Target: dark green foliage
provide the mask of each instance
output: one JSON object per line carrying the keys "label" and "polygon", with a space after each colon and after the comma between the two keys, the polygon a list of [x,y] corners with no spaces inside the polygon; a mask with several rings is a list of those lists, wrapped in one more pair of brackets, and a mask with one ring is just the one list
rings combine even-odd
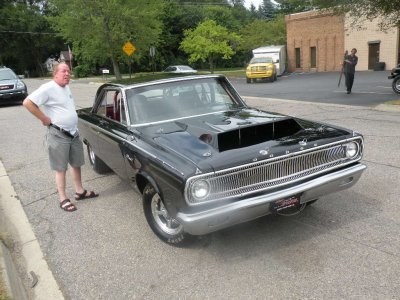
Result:
{"label": "dark green foliage", "polygon": [[26,70],[31,75],[43,75],[48,71],[44,69],[43,64],[48,57],[52,56],[54,57],[59,55],[59,50],[64,46],[62,41],[50,27],[45,16],[47,12],[47,1],[21,1],[14,0],[10,1],[0,1],[0,65],[5,65],[14,69],[18,74],[24,74]]}
{"label": "dark green foliage", "polygon": [[75,77],[76,78],[80,78],[87,77],[91,75],[94,75],[96,71],[95,70],[94,68],[87,64],[81,64],[73,68],[73,73]]}
{"label": "dark green foliage", "polygon": [[[50,57],[58,59],[61,51],[66,51],[68,42],[74,54],[75,75],[81,77],[94,72],[101,66],[113,70],[116,75],[122,72],[160,71],[170,64],[188,64],[189,57],[180,47],[183,40],[185,30],[193,29],[206,20],[215,21],[217,26],[222,26],[232,33],[240,35],[242,41],[230,45],[235,52],[229,60],[217,56],[213,58],[213,64],[217,67],[242,67],[251,54],[251,50],[261,45],[276,44],[285,44],[286,40],[285,24],[282,15],[306,11],[311,9],[330,8],[337,14],[349,13],[356,20],[380,18],[383,29],[400,25],[400,0],[264,0],[260,7],[244,8],[244,0],[196,0],[192,1],[180,0],[87,0],[0,0],[0,65],[7,65],[20,74],[28,72],[30,76],[43,75],[47,72],[42,64]],[[138,50],[129,58],[122,50],[122,46],[127,39],[133,42]],[[197,69],[208,68],[209,62],[199,59],[191,65]],[[156,46],[156,54],[154,58],[149,57],[149,46]]]}

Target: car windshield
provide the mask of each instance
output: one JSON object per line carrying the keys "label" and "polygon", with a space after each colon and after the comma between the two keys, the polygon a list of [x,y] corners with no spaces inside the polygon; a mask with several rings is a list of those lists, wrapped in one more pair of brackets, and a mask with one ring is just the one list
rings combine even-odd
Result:
{"label": "car windshield", "polygon": [[225,81],[220,78],[202,78],[198,79],[186,80],[154,84],[133,88],[126,90],[126,96],[130,120],[132,125],[138,125],[179,119],[235,109],[244,105],[239,100],[235,99],[236,92]]}
{"label": "car windshield", "polygon": [[272,58],[268,57],[255,57],[257,58],[252,58],[250,62],[250,64],[261,63],[271,63],[273,62]]}
{"label": "car windshield", "polygon": [[4,70],[0,70],[0,80],[6,80],[13,79],[17,79],[17,77],[11,70],[5,69]]}

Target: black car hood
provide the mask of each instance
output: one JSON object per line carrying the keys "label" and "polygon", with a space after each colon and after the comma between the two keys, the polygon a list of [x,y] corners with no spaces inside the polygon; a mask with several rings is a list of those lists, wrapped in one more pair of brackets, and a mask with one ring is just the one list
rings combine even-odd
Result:
{"label": "black car hood", "polygon": [[239,110],[192,117],[173,121],[136,128],[145,137],[150,139],[161,148],[192,162],[202,171],[223,169],[240,164],[248,163],[269,158],[272,153],[274,157],[297,151],[338,140],[352,133],[343,129],[273,113],[266,112],[254,109],[243,109]]}

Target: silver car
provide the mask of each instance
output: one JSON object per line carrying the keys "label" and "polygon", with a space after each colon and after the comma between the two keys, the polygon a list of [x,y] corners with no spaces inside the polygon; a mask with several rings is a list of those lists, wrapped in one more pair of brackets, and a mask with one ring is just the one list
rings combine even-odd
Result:
{"label": "silver car", "polygon": [[10,68],[0,67],[0,104],[7,103],[13,103],[17,102],[21,103],[28,95],[27,88],[25,84]]}
{"label": "silver car", "polygon": [[187,74],[192,74],[197,73],[197,70],[195,70],[189,66],[185,65],[172,65],[174,66],[169,66],[163,71],[166,72],[171,73],[184,74],[189,73]]}

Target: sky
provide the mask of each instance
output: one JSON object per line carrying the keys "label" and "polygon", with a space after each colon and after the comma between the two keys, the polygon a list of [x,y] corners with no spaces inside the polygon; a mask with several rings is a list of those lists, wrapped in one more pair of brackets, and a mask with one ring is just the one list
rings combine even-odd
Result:
{"label": "sky", "polygon": [[262,2],[262,0],[245,0],[244,3],[245,3],[245,7],[250,8],[251,3],[253,3],[253,4],[257,9]]}

